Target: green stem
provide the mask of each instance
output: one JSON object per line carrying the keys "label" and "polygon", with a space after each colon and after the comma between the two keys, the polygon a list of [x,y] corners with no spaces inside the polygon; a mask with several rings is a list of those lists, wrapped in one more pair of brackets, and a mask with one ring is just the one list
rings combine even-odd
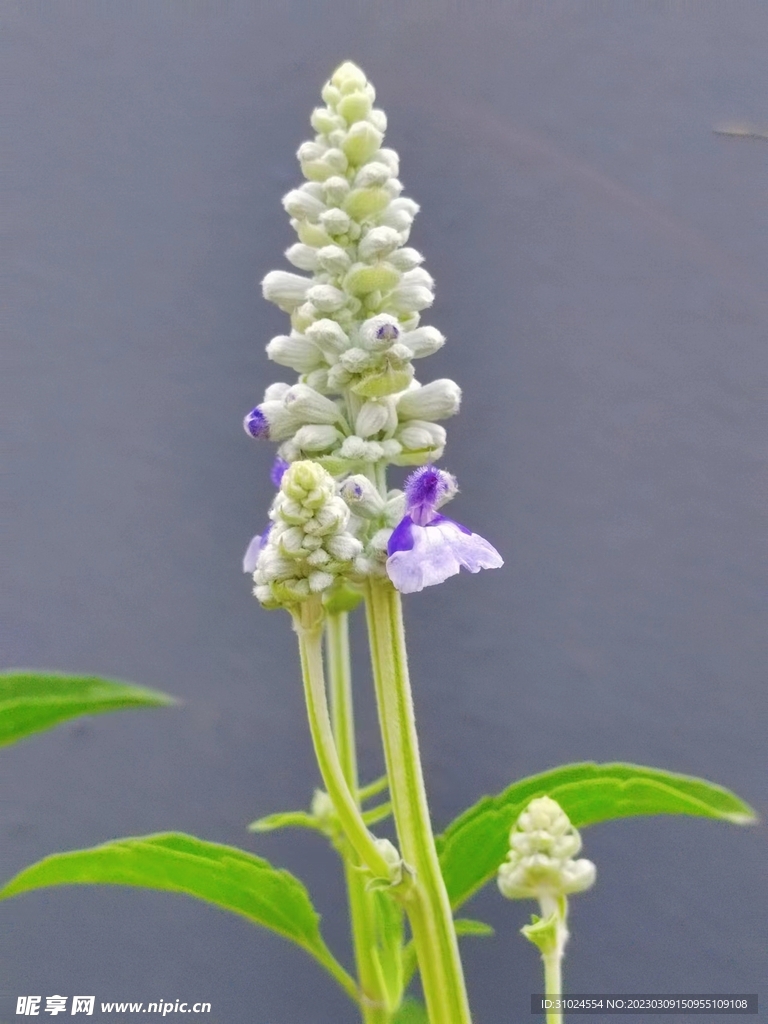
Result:
{"label": "green stem", "polygon": [[[542,956],[544,967],[545,993],[547,997],[558,997],[562,995],[562,979],[561,975],[562,951],[558,949]],[[552,1009],[547,1009],[546,1016],[546,1024],[564,1024],[565,1019],[564,1015]]]}
{"label": "green stem", "polygon": [[405,904],[411,926],[429,1018],[432,1024],[472,1024],[449,900],[441,873],[430,823],[426,793],[420,761],[413,705],[408,672],[400,595],[387,580],[370,580],[366,592],[366,607],[373,674],[392,802],[402,858],[414,873],[414,883]]}
{"label": "green stem", "polygon": [[[356,966],[361,992],[360,1004],[364,1024],[389,1024],[391,1018],[380,990],[378,973],[372,956],[376,941],[374,895],[366,889],[367,881],[358,864],[344,856],[344,866]],[[359,794],[348,632],[348,614],[340,613],[328,615],[326,634],[331,719],[340,763],[347,784],[352,794]]]}
{"label": "green stem", "polygon": [[311,734],[319,768],[327,791],[332,801],[342,829],[349,842],[364,864],[376,878],[391,880],[391,870],[362,819],[360,810],[347,782],[336,749],[330,718],[326,694],[322,652],[322,639],[324,620],[324,612],[319,598],[313,597],[302,602],[293,614],[294,628],[298,636],[305,696]]}

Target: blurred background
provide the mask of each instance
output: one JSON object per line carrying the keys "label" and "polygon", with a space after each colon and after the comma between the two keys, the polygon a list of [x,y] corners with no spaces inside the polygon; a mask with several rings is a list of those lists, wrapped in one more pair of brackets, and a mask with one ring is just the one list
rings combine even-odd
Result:
{"label": "blurred background", "polygon": [[[182,707],[79,720],[2,752],[0,851],[3,879],[48,853],[171,828],[247,848],[300,875],[323,913],[328,943],[349,960],[341,873],[321,838],[299,832],[253,837],[244,828],[257,815],[306,806],[317,783],[288,616],[260,610],[239,567],[246,543],[266,522],[272,448],[246,439],[240,421],[271,381],[291,376],[267,361],[263,346],[288,323],[257,286],[294,238],[279,199],[300,180],[295,155],[324,82],[345,57],[359,62],[377,88],[406,191],[423,206],[411,237],[437,282],[437,301],[423,319],[447,334],[445,349],[419,366],[419,378],[454,377],[466,395],[443,461],[463,487],[451,513],[498,546],[505,569],[456,579],[405,600],[415,698],[434,823],[439,830],[479,796],[568,760],[625,760],[707,777],[728,786],[766,815],[765,444],[767,433],[768,141],[714,133],[723,124],[768,129],[768,9],[758,2],[629,5],[567,0],[532,2],[236,0],[4,2],[1,8],[6,69],[6,303],[0,412],[6,451],[2,664],[98,673],[160,688],[182,699]],[[32,893],[0,906],[0,1016],[11,1019],[18,994],[94,994],[100,1000],[208,999],[218,1024],[352,1024],[354,1009],[310,959],[279,938],[182,896],[88,887]],[[765,829],[670,818],[623,821],[584,831],[585,854],[598,864],[597,887],[574,900],[565,989],[574,992],[757,992],[767,976]],[[489,886],[467,909],[496,927],[496,938],[461,940],[477,1024],[527,1019],[530,993],[542,987],[537,952],[516,933],[535,906],[507,903]],[[371,779],[382,764],[359,621],[355,653],[362,768]]]}

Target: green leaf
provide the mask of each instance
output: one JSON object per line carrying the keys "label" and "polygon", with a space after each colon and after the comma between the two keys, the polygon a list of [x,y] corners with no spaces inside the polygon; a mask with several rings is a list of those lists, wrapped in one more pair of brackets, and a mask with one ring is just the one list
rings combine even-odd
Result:
{"label": "green leaf", "polygon": [[50,886],[80,884],[107,884],[183,893],[242,916],[277,933],[302,947],[326,967],[353,998],[357,1000],[356,985],[331,954],[320,934],[319,917],[303,884],[288,872],[274,868],[268,861],[236,848],[207,842],[182,833],[165,833],[148,836],[120,839],[89,849],[52,855],[23,870],[0,891],[0,900]]}
{"label": "green leaf", "polygon": [[549,795],[559,803],[577,828],[617,818],[642,815],[681,814],[718,819],[746,825],[757,820],[751,808],[726,789],[700,779],[636,765],[617,763],[600,765],[588,762],[563,766],[520,780],[498,795],[485,797],[455,820],[437,840],[438,854],[452,906],[456,908],[493,877],[508,853],[508,836],[513,823],[529,801],[538,796]]}
{"label": "green leaf", "polygon": [[426,1008],[422,1003],[410,997],[407,997],[392,1018],[392,1024],[430,1024]]}
{"label": "green leaf", "polygon": [[478,920],[462,918],[454,919],[454,925],[457,936],[476,936],[491,937],[495,935],[495,931],[493,927],[484,922]]}
{"label": "green leaf", "polygon": [[44,730],[79,715],[134,708],[171,705],[177,703],[173,698],[160,692],[118,681],[91,676],[82,676],[24,670],[11,670],[0,673],[0,746],[10,744],[30,734]]}

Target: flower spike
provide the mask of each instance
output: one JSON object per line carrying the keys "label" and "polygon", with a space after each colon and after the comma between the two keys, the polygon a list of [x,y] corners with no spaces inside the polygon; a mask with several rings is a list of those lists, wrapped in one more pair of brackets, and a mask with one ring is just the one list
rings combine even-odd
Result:
{"label": "flower spike", "polygon": [[486,568],[498,568],[504,563],[496,549],[486,540],[460,524],[439,514],[436,510],[452,498],[457,491],[456,479],[451,475],[430,465],[418,470],[409,477],[405,486],[406,514],[392,533],[387,548],[386,572],[396,589],[403,593],[412,593],[442,582],[459,572],[462,567],[474,573]]}

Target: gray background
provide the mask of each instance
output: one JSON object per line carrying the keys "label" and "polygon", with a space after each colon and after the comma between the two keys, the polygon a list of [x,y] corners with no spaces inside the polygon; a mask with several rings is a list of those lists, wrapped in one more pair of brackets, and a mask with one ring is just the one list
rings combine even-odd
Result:
{"label": "gray background", "polygon": [[[320,839],[299,833],[252,838],[243,827],[261,813],[305,806],[316,783],[288,617],[259,610],[238,567],[247,540],[265,523],[272,452],[245,439],[240,417],[283,372],[265,360],[263,345],[287,323],[256,286],[293,238],[279,198],[300,180],[294,156],[322,84],[342,58],[355,58],[377,87],[408,193],[423,205],[411,237],[437,281],[437,301],[426,318],[449,337],[443,352],[420,365],[422,379],[453,376],[466,391],[444,461],[463,486],[451,513],[494,541],[507,560],[503,570],[455,579],[405,602],[416,700],[434,821],[439,828],[483,793],[497,791],[517,777],[568,761],[626,759],[713,778],[765,811],[764,529],[759,513],[765,501],[768,143],[712,134],[722,120],[768,125],[768,9],[760,4],[495,3],[125,2],[5,2],[0,7],[5,54],[7,307],[0,407],[7,453],[2,663],[109,674],[165,689],[185,700],[180,710],[123,713],[70,724],[3,752],[0,840],[3,878],[50,852],[171,828],[255,850],[303,877],[324,914],[328,942],[347,957],[340,873]],[[301,952],[239,919],[181,897],[114,889],[67,889],[27,895],[0,907],[0,1011],[10,1020],[17,994],[95,994],[98,1000],[209,999],[221,1024],[340,1024],[356,1019],[349,1003]],[[695,820],[636,819],[587,830],[585,853],[599,865],[596,889],[574,900],[565,986],[571,991],[758,992],[767,973],[765,831]],[[462,942],[477,1024],[529,1019],[527,995],[541,987],[536,951],[515,934],[534,907],[503,902],[490,887],[469,910],[497,927],[497,938]],[[361,637],[357,650],[362,762],[372,777],[380,762]]]}

